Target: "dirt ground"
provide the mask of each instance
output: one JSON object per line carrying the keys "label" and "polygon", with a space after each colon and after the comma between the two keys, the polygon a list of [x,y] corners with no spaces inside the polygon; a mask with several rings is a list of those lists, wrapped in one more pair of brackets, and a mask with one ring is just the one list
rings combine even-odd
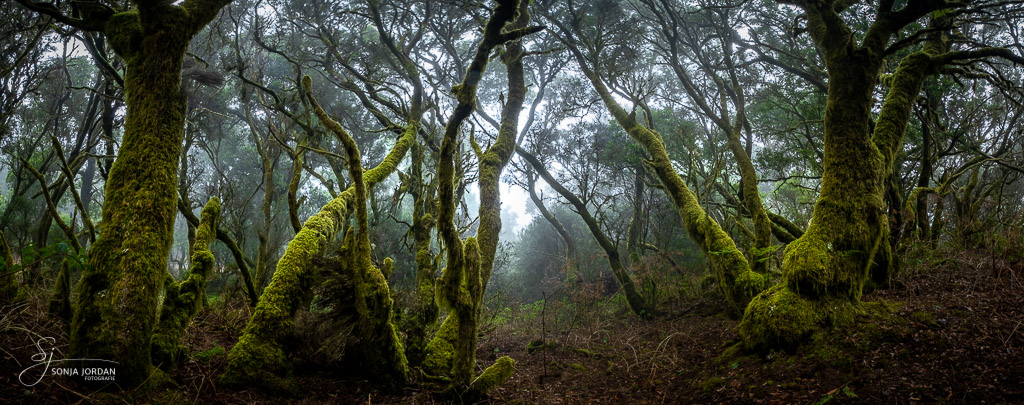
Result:
{"label": "dirt ground", "polygon": [[[653,322],[606,308],[543,303],[541,311],[485,323],[477,357],[481,368],[506,355],[517,361],[517,372],[483,403],[587,404],[592,403],[666,404],[688,403],[785,404],[866,403],[875,404],[953,403],[974,404],[1024,403],[1024,263],[1010,263],[978,253],[949,253],[939,258],[908,264],[890,288],[866,295],[866,314],[846,328],[817,334],[795,352],[743,353],[735,349],[737,321],[724,315],[722,301],[709,294],[677,301]],[[18,375],[36,351],[32,341],[39,336],[56,336],[58,349],[67,349],[61,323],[45,317],[40,296],[25,306],[5,310],[0,319],[0,403],[303,403],[426,404],[451,402],[435,397],[415,383],[401,392],[381,393],[371,384],[341,371],[308,366],[296,367],[296,375],[305,391],[299,398],[280,397],[257,388],[238,391],[217,386],[216,379],[226,365],[222,348],[231,348],[248,316],[244,305],[211,310],[199,317],[184,340],[194,354],[172,377],[175,382],[148,393],[107,394],[90,392],[62,378],[47,378],[31,388],[18,383]]]}

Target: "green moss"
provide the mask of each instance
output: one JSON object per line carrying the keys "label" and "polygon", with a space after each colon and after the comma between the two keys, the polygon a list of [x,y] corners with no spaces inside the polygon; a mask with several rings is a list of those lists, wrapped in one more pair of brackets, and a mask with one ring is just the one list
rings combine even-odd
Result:
{"label": "green moss", "polygon": [[226,385],[240,387],[255,384],[291,393],[297,386],[290,379],[290,370],[286,362],[289,343],[294,335],[294,316],[299,307],[308,301],[314,278],[310,267],[314,258],[322,254],[324,246],[340,228],[342,220],[347,216],[347,199],[351,198],[354,191],[350,188],[323,207],[319,213],[307,220],[302,229],[289,244],[278,264],[271,282],[264,291],[251,318],[238,342],[228,355],[228,366],[221,380]]}
{"label": "green moss", "polygon": [[480,375],[471,382],[465,396],[472,399],[481,397],[494,388],[502,384],[514,374],[516,362],[507,356],[503,356],[490,366]]}
{"label": "green moss", "polygon": [[570,350],[586,357],[600,358],[601,356],[600,354],[586,349],[580,348],[571,348]]}
{"label": "green moss", "polygon": [[527,352],[530,354],[532,354],[539,350],[545,349],[548,345],[546,341],[541,339],[537,339],[529,342],[526,346]]}
{"label": "green moss", "polygon": [[174,222],[177,212],[177,176],[182,144],[182,134],[187,101],[180,85],[182,60],[192,37],[211,21],[226,1],[212,1],[197,5],[187,1],[188,10],[168,3],[151,4],[147,14],[130,11],[113,14],[101,28],[114,50],[125,62],[124,84],[126,112],[123,138],[115,160],[108,174],[102,211],[103,231],[90,249],[89,260],[77,289],[78,300],[70,332],[70,357],[107,359],[118,362],[117,385],[127,388],[154,381],[150,351],[151,336],[155,327],[159,294],[167,267],[167,258],[173,239]]}
{"label": "green moss", "polygon": [[[430,247],[431,243],[430,229],[432,222],[431,214],[417,215],[418,220],[414,220],[414,228],[413,232],[417,247],[416,262],[417,269],[416,278],[417,285],[415,302],[405,323],[404,328],[407,334],[406,347],[406,356],[410,364],[419,365],[425,357],[426,333],[427,329],[435,324],[439,310],[435,298],[434,282],[435,276],[434,258]],[[420,211],[422,205],[417,204],[416,213]],[[421,191],[416,198],[421,198]]]}
{"label": "green moss", "polygon": [[381,273],[385,279],[389,279],[393,269],[394,262],[392,258],[386,257],[383,262],[380,269]]}
{"label": "green moss", "polygon": [[197,359],[204,363],[208,363],[212,358],[219,356],[226,355],[227,352],[223,346],[217,346],[208,350],[196,353],[194,355]]}
{"label": "green moss", "polygon": [[739,274],[734,280],[732,296],[737,297],[749,296],[753,297],[770,286],[767,274],[761,274],[750,271],[746,271]]}
{"label": "green moss", "polygon": [[114,51],[128,62],[129,64],[133,62],[137,56],[142,45],[142,30],[137,9],[114,14],[108,21],[104,30],[106,37]]}
{"label": "green moss", "polygon": [[738,357],[744,355],[743,347],[742,343],[739,343],[731,345],[722,352],[715,360],[715,364],[719,365],[723,365],[729,363],[733,361]]}
{"label": "green moss", "polygon": [[[291,395],[297,395],[300,391],[299,385],[292,377],[290,368],[286,367],[286,357],[284,349],[274,341],[259,341],[255,334],[244,334],[236,345],[228,354],[228,361],[229,367],[219,381],[226,386],[244,388],[257,381],[259,386],[269,390]],[[239,350],[240,346],[244,350]]]}
{"label": "green moss", "polygon": [[936,328],[941,326],[935,321],[934,315],[930,313],[925,311],[918,310],[911,313],[910,316],[912,319],[927,326]]}
{"label": "green moss", "polygon": [[852,362],[849,352],[837,345],[830,344],[827,334],[823,331],[818,331],[809,338],[802,350],[803,358],[807,360],[815,360],[823,362],[842,368],[849,366]]}
{"label": "green moss", "polygon": [[720,387],[725,384],[726,380],[720,377],[711,377],[701,383],[701,390],[706,393],[714,391]]}
{"label": "green moss", "polygon": [[451,372],[453,361],[455,348],[453,342],[457,339],[458,327],[456,317],[452,316],[447,316],[443,322],[435,335],[426,346],[425,351],[426,355],[421,367],[423,374],[430,378],[440,378],[447,379]]}
{"label": "green moss", "polygon": [[572,369],[581,372],[583,372],[587,371],[587,368],[581,364],[575,363],[569,363],[567,366]]}
{"label": "green moss", "polygon": [[823,327],[838,324],[846,324],[851,321],[856,312],[850,301],[840,300],[812,300],[792,291],[784,285],[779,284],[765,291],[752,300],[745,313],[739,327],[739,333],[746,349],[758,351],[779,348],[793,350],[814,332]]}

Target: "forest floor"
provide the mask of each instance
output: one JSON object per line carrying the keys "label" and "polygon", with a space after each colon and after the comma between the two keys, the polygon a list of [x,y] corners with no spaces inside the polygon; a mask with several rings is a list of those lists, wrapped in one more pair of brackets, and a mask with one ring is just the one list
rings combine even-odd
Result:
{"label": "forest floor", "polygon": [[[843,330],[817,334],[797,351],[745,354],[734,349],[737,321],[724,315],[722,301],[707,294],[677,301],[653,322],[606,308],[548,303],[503,312],[491,319],[479,344],[478,359],[482,367],[505,355],[517,360],[517,371],[508,382],[493,392],[487,402],[560,404],[593,403],[670,404],[678,403],[809,404],[840,403],[1024,403],[1024,262],[1010,263],[983,254],[956,252],[912,261],[890,288],[864,296],[868,312]],[[60,324],[43,316],[39,305],[30,305],[0,316],[0,403],[122,403],[446,403],[415,384],[398,393],[379,393],[370,383],[310,365],[296,368],[296,376],[305,391],[299,398],[280,397],[255,388],[239,391],[219,387],[215,382],[225,365],[224,348],[231,348],[246,320],[245,309],[213,309],[202,315],[189,331],[185,342],[195,353],[172,377],[178,381],[146,394],[123,394],[119,397],[85,391],[61,378],[47,378],[31,388],[18,383],[18,374],[32,361],[34,336],[56,336],[59,349],[67,346]]]}

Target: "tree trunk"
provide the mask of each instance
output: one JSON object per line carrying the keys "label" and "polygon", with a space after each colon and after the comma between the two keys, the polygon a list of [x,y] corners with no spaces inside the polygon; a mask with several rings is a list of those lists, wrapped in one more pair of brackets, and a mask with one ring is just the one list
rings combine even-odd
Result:
{"label": "tree trunk", "polygon": [[404,328],[407,332],[406,349],[406,357],[412,365],[418,365],[423,362],[427,329],[436,323],[439,310],[435,298],[435,287],[436,267],[431,246],[431,230],[434,226],[433,210],[434,198],[433,188],[428,184],[423,184],[423,162],[424,158],[423,147],[417,143],[412,148],[411,182],[410,186],[414,199],[413,225],[411,231],[415,242],[416,280],[415,301]]}
{"label": "tree trunk", "polygon": [[0,231],[0,257],[3,261],[2,269],[0,269],[0,306],[5,306],[13,303],[19,300],[20,296],[19,291],[19,285],[16,274],[14,271],[14,261],[7,241],[2,231]]}
{"label": "tree trunk", "polygon": [[117,384],[125,388],[137,386],[146,381],[159,382],[151,377],[150,341],[156,318],[157,301],[167,269],[167,259],[172,242],[177,206],[177,178],[186,103],[185,95],[180,90],[182,60],[192,37],[214,18],[226,1],[192,0],[178,6],[166,3],[140,5],[140,9],[114,14],[103,24],[104,32],[116,51],[126,62],[125,86],[127,110],[123,140],[117,157],[108,175],[103,206],[103,228],[100,236],[90,249],[89,263],[78,286],[78,299],[71,329],[70,357],[114,360],[118,362]]}
{"label": "tree trunk", "polygon": [[651,158],[650,164],[664,187],[664,191],[673,203],[689,235],[709,257],[725,296],[735,312],[741,312],[750,299],[766,287],[767,278],[763,275],[753,272],[749,263],[734,242],[715,220],[701,207],[697,198],[674,169],[661,134],[654,130],[640,125],[614,98],[598,74],[589,64],[577,45],[572,31],[554,20],[564,35],[563,41],[617,123],[626,131],[629,136],[641,145]]}

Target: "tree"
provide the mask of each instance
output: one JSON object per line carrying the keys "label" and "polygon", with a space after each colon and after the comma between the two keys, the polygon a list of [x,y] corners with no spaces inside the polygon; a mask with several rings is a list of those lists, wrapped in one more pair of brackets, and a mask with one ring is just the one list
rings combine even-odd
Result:
{"label": "tree", "polygon": [[[451,379],[449,390],[472,397],[480,395],[507,379],[514,371],[514,361],[505,356],[474,379],[477,328],[483,295],[491,275],[501,227],[499,180],[514,151],[518,130],[518,120],[526,95],[522,58],[524,53],[522,37],[540,31],[542,27],[527,27],[530,20],[528,4],[515,0],[499,0],[484,28],[484,35],[461,82],[452,89],[458,103],[446,124],[438,164],[438,232],[447,252],[447,261],[437,291],[439,305],[452,311],[426,349],[425,371],[435,376]],[[462,240],[455,225],[455,153],[461,126],[476,108],[477,90],[493,49],[505,44],[503,59],[508,79],[508,98],[503,107],[498,136],[487,149],[482,149],[472,137],[470,142],[479,161],[480,223],[477,236]]]}
{"label": "tree", "polygon": [[71,18],[52,4],[18,0],[26,8],[51,17],[58,22],[83,31],[102,32],[126,64],[124,82],[127,109],[125,132],[119,152],[108,176],[103,207],[103,226],[99,237],[89,251],[89,265],[77,287],[79,295],[71,328],[71,357],[110,359],[119,363],[118,384],[124,387],[135,387],[150,379],[152,368],[149,343],[157,317],[158,294],[163,283],[177,206],[177,169],[180,153],[186,101],[180,91],[182,60],[192,37],[205,27],[230,0],[188,0],[180,5],[151,1],[135,1],[131,10],[117,10],[95,3],[82,7]]}
{"label": "tree", "polygon": [[[835,1],[816,3],[798,1],[791,3],[804,10],[807,31],[820,51],[829,75],[827,104],[824,115],[824,157],[822,185],[811,223],[805,234],[786,248],[783,265],[784,281],[752,300],[740,324],[740,334],[747,348],[793,347],[823,325],[840,324],[851,321],[868,277],[881,281],[888,276],[892,262],[888,220],[884,203],[885,184],[901,146],[911,111],[926,78],[953,62],[967,63],[985,58],[1000,57],[1023,63],[1023,59],[1004,48],[988,47],[953,50],[950,41],[955,16],[969,16],[972,10],[1000,7],[999,3],[963,4],[932,0],[911,0],[898,9],[891,0],[877,3],[877,15],[863,31],[849,24],[842,14],[854,14],[856,9],[852,4]],[[889,88],[877,117],[872,117],[873,93],[880,80],[879,74],[888,57],[909,47],[918,48],[900,59],[898,68],[886,81]],[[901,38],[896,36],[907,27],[930,14],[929,28]]]}
{"label": "tree", "polygon": [[[665,143],[660,133],[639,123],[634,115],[627,112],[613,96],[604,80],[593,67],[595,58],[600,58],[599,50],[581,31],[578,10],[569,9],[564,11],[571,16],[571,25],[567,25],[551,14],[547,19],[557,26],[560,40],[564,43],[614,119],[633,139],[641,145],[650,157],[649,162],[661,183],[664,191],[673,202],[691,238],[699,244],[704,252],[710,257],[719,282],[727,299],[736,311],[741,311],[754,296],[766,287],[767,281],[764,276],[753,272],[749,263],[729,236],[721,227],[700,205],[696,197],[676,171],[666,150]],[[578,41],[582,41],[590,55],[585,55]]]}

